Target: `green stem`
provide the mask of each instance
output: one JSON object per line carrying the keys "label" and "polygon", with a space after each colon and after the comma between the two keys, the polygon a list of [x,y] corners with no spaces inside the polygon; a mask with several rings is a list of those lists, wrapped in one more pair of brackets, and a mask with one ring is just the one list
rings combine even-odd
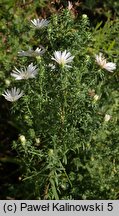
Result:
{"label": "green stem", "polygon": [[68,180],[72,188],[72,184],[69,178],[63,165],[59,159],[60,164],[63,169],[64,173]]}

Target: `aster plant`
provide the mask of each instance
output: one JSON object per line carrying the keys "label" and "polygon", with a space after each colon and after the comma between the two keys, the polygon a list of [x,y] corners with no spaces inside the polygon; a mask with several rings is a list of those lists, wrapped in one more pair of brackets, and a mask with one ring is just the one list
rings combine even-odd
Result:
{"label": "aster plant", "polygon": [[106,58],[104,57],[102,53],[99,53],[99,55],[95,55],[95,59],[97,64],[103,69],[108,70],[106,71],[113,72],[116,68],[116,63],[111,62],[107,62]]}
{"label": "aster plant", "polygon": [[31,22],[33,26],[34,27],[38,29],[41,29],[45,27],[49,24],[49,21],[46,19],[41,19],[41,20],[38,18],[36,19],[31,20]]}
{"label": "aster plant", "polygon": [[34,66],[32,62],[27,68],[25,66],[24,69],[22,67],[20,70],[15,67],[16,68],[12,71],[11,76],[15,78],[17,80],[27,79],[31,78],[35,78],[36,74],[37,76],[38,70],[37,65]]}
{"label": "aster plant", "polygon": [[52,57],[52,60],[56,61],[57,63],[63,67],[71,67],[71,65],[69,65],[72,61],[74,57],[75,56],[72,56],[70,52],[67,52],[66,50],[62,52],[60,51],[55,51],[54,53],[54,57]]}
{"label": "aster plant", "polygon": [[22,92],[19,88],[13,87],[15,88],[11,88],[11,90],[8,90],[8,89],[3,92],[5,93],[2,94],[5,98],[7,101],[14,102],[16,101],[23,96],[23,90]]}
{"label": "aster plant", "polygon": [[23,50],[18,52],[18,55],[21,56],[34,57],[40,56],[44,54],[45,52],[45,51],[44,47],[39,48],[38,46],[35,50],[31,49],[31,48],[27,51],[23,51]]}
{"label": "aster plant", "polygon": [[[119,130],[114,128],[119,127],[115,116],[118,110],[118,95],[117,82],[118,78],[116,69],[117,65],[113,55],[109,51],[108,55],[111,61],[107,61],[102,52],[106,54],[105,49],[98,50],[94,43],[95,39],[92,33],[87,15],[84,15],[76,20],[72,14],[73,3],[68,2],[67,8],[57,15],[55,14],[50,17],[50,22],[46,19],[37,19],[31,20],[32,26],[39,32],[34,36],[31,32],[31,38],[29,38],[29,43],[33,41],[36,48],[18,52],[17,61],[21,66],[15,67],[10,74],[14,79],[11,79],[17,87],[7,90],[3,94],[5,99],[12,102],[16,101],[13,111],[14,115],[14,120],[19,130],[19,135],[18,140],[13,142],[13,148],[18,152],[22,173],[22,177],[21,184],[27,186],[28,192],[25,198],[30,194],[30,199],[111,199],[116,198],[118,190],[116,185],[119,177],[118,173],[119,167],[118,163],[119,139]],[[112,73],[105,73],[104,69]],[[43,45],[39,46],[39,41]]]}

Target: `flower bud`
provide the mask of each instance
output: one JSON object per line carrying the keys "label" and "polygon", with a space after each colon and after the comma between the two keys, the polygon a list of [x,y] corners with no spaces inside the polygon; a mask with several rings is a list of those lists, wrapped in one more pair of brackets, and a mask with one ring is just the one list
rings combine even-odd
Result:
{"label": "flower bud", "polygon": [[36,140],[35,138],[36,144],[40,144],[40,138],[36,138]]}
{"label": "flower bud", "polygon": [[111,119],[111,116],[108,114],[106,114],[104,118],[104,121],[107,122]]}
{"label": "flower bud", "polygon": [[24,135],[20,135],[19,138],[20,142],[21,140],[22,145],[25,145],[26,141],[26,139]]}
{"label": "flower bud", "polygon": [[95,103],[98,99],[99,101],[99,95],[95,94],[94,97],[93,96]]}
{"label": "flower bud", "polygon": [[88,18],[86,14],[84,14],[83,13],[82,18],[87,19]]}
{"label": "flower bud", "polygon": [[8,87],[10,85],[11,81],[9,79],[5,79],[5,83]]}
{"label": "flower bud", "polygon": [[48,155],[51,156],[52,156],[54,152],[53,149],[49,149]]}

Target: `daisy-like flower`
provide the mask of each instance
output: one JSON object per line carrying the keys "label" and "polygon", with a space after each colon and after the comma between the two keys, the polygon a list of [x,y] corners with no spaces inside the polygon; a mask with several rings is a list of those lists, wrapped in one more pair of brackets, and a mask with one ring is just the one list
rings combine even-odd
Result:
{"label": "daisy-like flower", "polygon": [[15,79],[16,80],[20,80],[24,79],[35,78],[36,74],[37,76],[38,69],[36,64],[34,67],[32,62],[26,69],[24,66],[24,70],[22,67],[19,71],[15,66],[15,71],[14,69],[12,74],[11,72],[11,77],[12,75]]}
{"label": "daisy-like flower", "polygon": [[74,7],[73,6],[72,2],[68,1],[68,8],[67,6],[68,10],[70,10]]}
{"label": "daisy-like flower", "polygon": [[95,59],[97,64],[102,68],[108,70],[106,71],[113,72],[116,68],[116,64],[112,62],[107,62],[107,61],[101,52],[100,54],[99,52],[99,55],[95,55]]}
{"label": "daisy-like flower", "polygon": [[35,57],[40,56],[45,53],[45,51],[44,47],[40,47],[42,48],[36,48],[36,50],[30,49],[27,51],[19,51],[18,54],[20,56]]}
{"label": "daisy-like flower", "polygon": [[50,58],[55,61],[60,65],[64,67],[64,66],[68,67],[72,67],[71,66],[67,64],[71,63],[74,57],[75,56],[72,56],[70,52],[66,52],[66,50],[62,52],[60,51],[55,51],[54,53],[54,57]]}
{"label": "daisy-like flower", "polygon": [[11,88],[11,90],[6,89],[8,90],[4,91],[4,94],[2,94],[5,98],[6,100],[12,102],[16,101],[23,96],[23,91],[21,91],[18,87],[18,90],[15,86],[14,88]]}
{"label": "daisy-like flower", "polygon": [[34,28],[40,29],[46,27],[49,23],[50,22],[46,19],[41,19],[41,20],[39,18],[31,20],[31,23],[36,27]]}

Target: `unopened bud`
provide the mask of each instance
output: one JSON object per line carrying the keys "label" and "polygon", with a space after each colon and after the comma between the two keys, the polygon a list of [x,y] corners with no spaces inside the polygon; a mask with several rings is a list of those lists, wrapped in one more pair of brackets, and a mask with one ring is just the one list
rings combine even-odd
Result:
{"label": "unopened bud", "polygon": [[38,144],[40,143],[40,138],[36,138],[35,140],[37,145]]}
{"label": "unopened bud", "polygon": [[92,155],[91,157],[91,161],[94,161],[94,157]]}
{"label": "unopened bud", "polygon": [[37,62],[40,63],[41,61],[41,56],[36,56]]}
{"label": "unopened bud", "polygon": [[24,146],[26,142],[26,139],[24,135],[20,135],[19,138],[19,139]]}
{"label": "unopened bud", "polygon": [[98,99],[99,101],[99,95],[95,94],[94,97],[93,96],[95,103]]}
{"label": "unopened bud", "polygon": [[54,152],[53,149],[49,149],[49,153],[48,151],[49,156],[52,156]]}
{"label": "unopened bud", "polygon": [[84,15],[83,13],[82,18],[87,19],[87,15],[85,13]]}
{"label": "unopened bud", "polygon": [[111,119],[111,116],[108,114],[106,114],[104,118],[104,121],[107,122]]}
{"label": "unopened bud", "polygon": [[11,81],[9,79],[5,79],[5,83],[8,87],[10,85]]}

